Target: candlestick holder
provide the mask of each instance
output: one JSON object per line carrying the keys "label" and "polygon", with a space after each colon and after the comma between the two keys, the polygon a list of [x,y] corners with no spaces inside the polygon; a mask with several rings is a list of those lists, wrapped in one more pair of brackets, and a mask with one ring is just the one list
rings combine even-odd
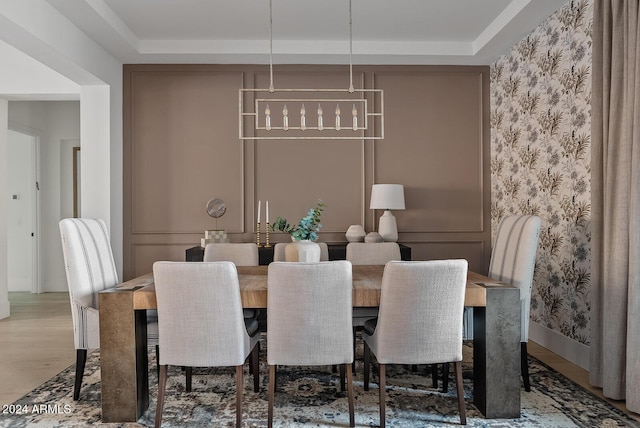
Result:
{"label": "candlestick holder", "polygon": [[269,236],[270,224],[268,221],[266,224],[266,238],[265,236],[266,242],[264,246],[264,247],[269,248],[271,247],[270,240]]}
{"label": "candlestick holder", "polygon": [[257,223],[256,234],[256,244],[259,248],[261,246],[260,241],[260,222]]}

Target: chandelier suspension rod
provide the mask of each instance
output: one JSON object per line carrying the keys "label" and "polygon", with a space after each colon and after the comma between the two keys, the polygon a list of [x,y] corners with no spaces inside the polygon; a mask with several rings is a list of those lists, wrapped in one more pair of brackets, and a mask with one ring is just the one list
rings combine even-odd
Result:
{"label": "chandelier suspension rod", "polygon": [[[352,44],[352,0],[349,0],[349,78],[350,76],[349,92],[354,93],[353,78],[352,53],[353,51]],[[269,1],[270,13],[270,48],[269,53],[270,75],[270,79],[269,92],[275,92],[273,81],[273,27],[272,0]]]}
{"label": "chandelier suspension rod", "polygon": [[349,0],[349,51],[349,65],[350,79],[349,92],[352,93],[354,92],[353,80],[352,61],[352,5],[352,0]]}
{"label": "chandelier suspension rod", "polygon": [[273,93],[275,91],[273,83],[273,58],[272,60],[273,54],[273,33],[272,28],[273,30],[272,15],[272,0],[269,1],[270,13],[270,51],[269,55],[270,67],[270,81],[269,92]]}
{"label": "chandelier suspension rod", "polygon": [[[339,84],[332,88],[283,89],[274,87],[273,32],[273,0],[269,0],[269,87],[265,89],[240,87],[239,92],[239,140],[384,140],[384,105],[383,90],[362,87],[355,90],[353,76],[353,29],[352,0],[349,0],[349,88]],[[323,116],[323,109],[329,108],[331,104],[335,105],[335,120],[325,124],[324,120],[328,115]],[[317,103],[317,113],[308,114],[309,110],[305,108],[305,103]],[[351,116],[351,123],[345,127],[342,118]],[[346,110],[346,105],[352,105],[350,109]],[[245,128],[250,128],[251,132],[245,132]],[[359,87],[365,83],[360,81]]]}

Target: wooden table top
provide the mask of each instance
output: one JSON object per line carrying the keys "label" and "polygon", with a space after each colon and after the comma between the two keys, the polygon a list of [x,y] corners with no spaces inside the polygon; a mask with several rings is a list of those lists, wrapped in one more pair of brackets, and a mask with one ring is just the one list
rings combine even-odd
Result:
{"label": "wooden table top", "polygon": [[[382,277],[384,266],[361,266],[355,265],[353,269],[353,307],[375,307],[379,306]],[[268,266],[253,266],[251,267],[237,267],[241,294],[242,303],[244,308],[267,308],[267,280]],[[134,309],[153,309],[157,308],[154,284],[152,272],[118,285],[114,291],[133,291],[133,301]],[[465,297],[465,306],[472,307],[486,307],[486,287],[512,287],[507,284],[497,282],[483,275],[469,271]]]}

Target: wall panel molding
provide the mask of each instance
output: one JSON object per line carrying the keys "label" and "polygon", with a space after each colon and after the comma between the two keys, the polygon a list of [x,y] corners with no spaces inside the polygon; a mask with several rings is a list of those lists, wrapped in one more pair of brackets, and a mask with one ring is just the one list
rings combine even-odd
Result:
{"label": "wall panel molding", "polygon": [[206,72],[189,71],[155,72],[141,71],[132,74],[132,98],[142,100],[133,105],[131,115],[138,125],[132,131],[130,148],[132,193],[137,196],[131,200],[131,234],[191,233],[205,229],[210,222],[205,207],[208,200],[218,196],[226,201],[230,215],[218,219],[230,233],[244,233],[244,211],[242,201],[244,197],[244,145],[238,144],[233,131],[225,125],[237,116],[215,101],[221,97],[224,103],[237,100],[237,89],[243,82],[242,72]]}
{"label": "wall panel molding", "polygon": [[[489,179],[483,166],[484,154],[489,148],[488,134],[482,131],[488,126],[488,76],[486,68],[471,67],[464,71],[459,70],[444,72],[440,69],[429,71],[399,68],[393,71],[375,72],[374,76],[377,87],[385,90],[385,98],[388,129],[386,138],[375,145],[373,176],[376,183],[400,183],[405,185],[405,195],[407,210],[394,212],[400,229],[408,233],[435,232],[475,233],[487,231],[488,200],[484,195]],[[401,170],[388,161],[393,158],[402,166]]]}
{"label": "wall panel molding", "polygon": [[190,243],[148,243],[144,244],[140,243],[131,245],[132,261],[134,267],[133,276],[139,276],[152,271],[153,263],[157,261],[184,261],[186,249],[195,246]]}
{"label": "wall panel molding", "polygon": [[[216,222],[206,214],[205,203],[216,196],[227,201],[227,212],[218,222],[217,228],[226,229],[231,242],[255,242],[257,200],[262,200],[262,242],[264,242],[264,203],[269,199],[271,223],[279,215],[294,223],[321,197],[327,203],[320,239],[328,242],[345,241],[344,233],[351,224],[362,224],[367,232],[376,230],[381,211],[368,209],[372,183],[404,183],[407,210],[396,212],[401,239],[415,248],[414,255],[439,258],[463,254],[477,269],[487,269],[490,245],[489,212],[489,126],[488,67],[438,66],[354,66],[355,86],[385,89],[385,140],[374,140],[249,140],[238,140],[238,89],[268,86],[268,67],[257,65],[144,64],[123,66],[124,152],[124,278],[148,269],[154,257],[184,259],[183,250],[198,244],[206,229],[216,229]],[[281,88],[342,87],[348,84],[348,70],[345,66],[279,65],[274,73],[274,84]],[[288,241],[288,236],[271,233],[271,243]]]}

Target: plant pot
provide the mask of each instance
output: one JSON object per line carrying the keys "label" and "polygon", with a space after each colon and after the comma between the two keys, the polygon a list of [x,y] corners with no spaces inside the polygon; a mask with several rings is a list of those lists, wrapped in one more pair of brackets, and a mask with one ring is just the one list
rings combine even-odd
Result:
{"label": "plant pot", "polygon": [[301,241],[296,241],[289,244],[285,247],[285,260],[288,262],[319,262],[321,253],[320,246],[315,242],[308,240],[299,240]]}

